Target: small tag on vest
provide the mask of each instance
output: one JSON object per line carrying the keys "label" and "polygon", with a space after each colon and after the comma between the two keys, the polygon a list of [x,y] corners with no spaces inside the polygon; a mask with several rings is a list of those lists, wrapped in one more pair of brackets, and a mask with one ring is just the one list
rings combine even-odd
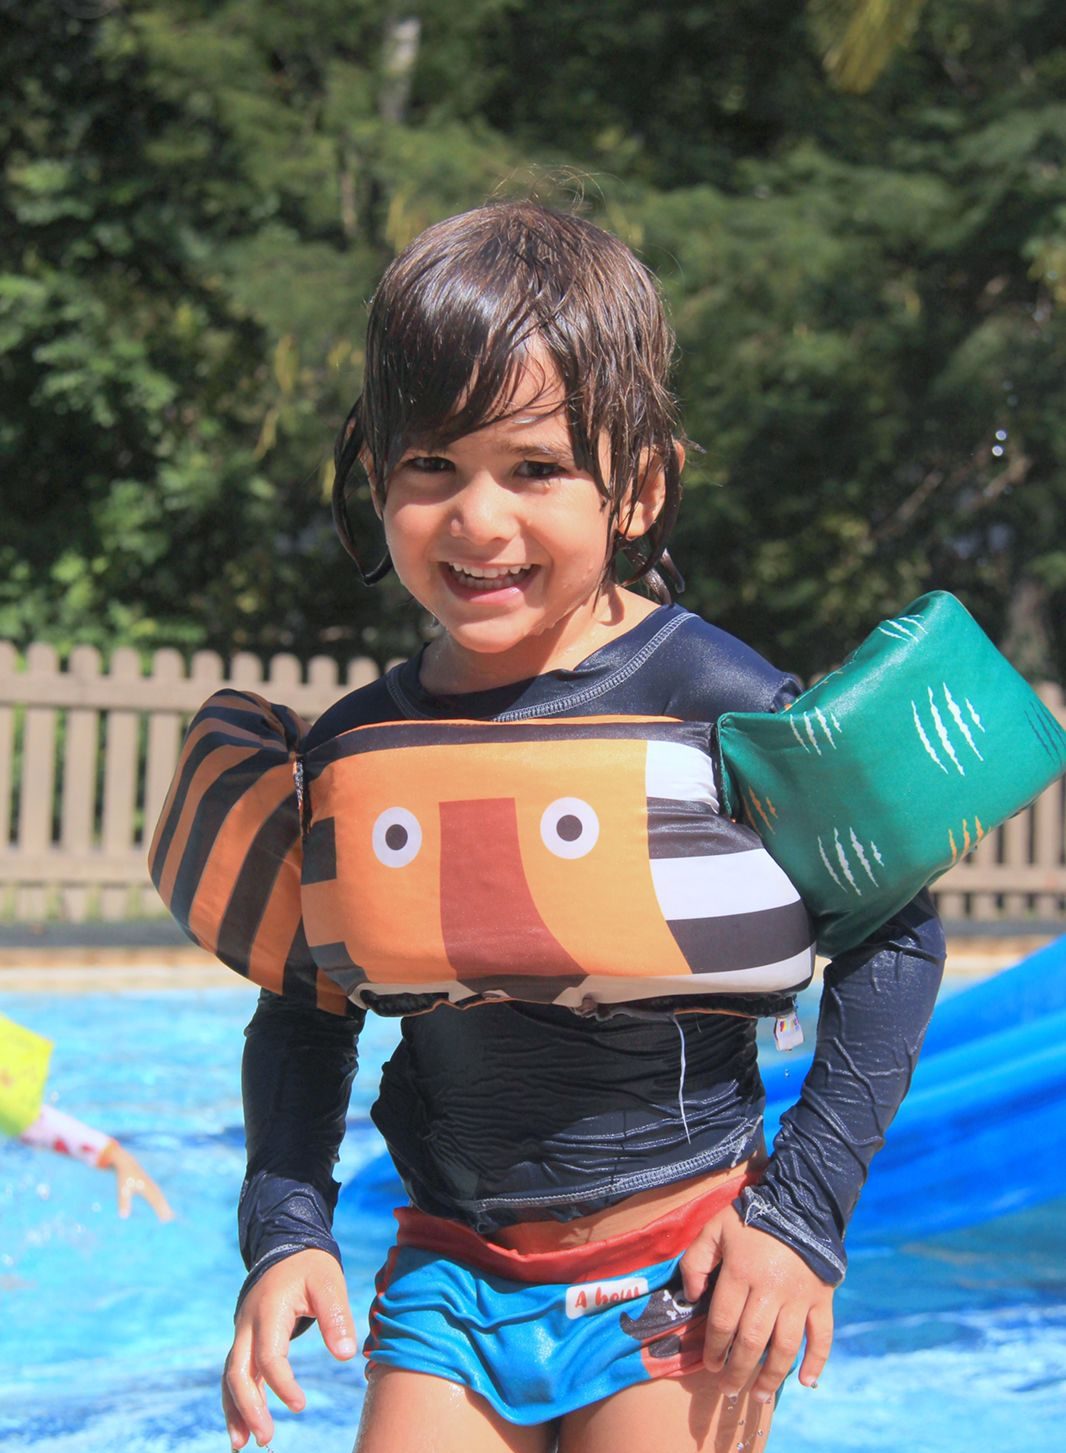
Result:
{"label": "small tag on vest", "polygon": [[776,1018],[774,1025],[774,1037],[776,1046],[779,1051],[789,1051],[803,1044],[804,1038],[803,1031],[797,1013],[793,1011],[787,1015]]}

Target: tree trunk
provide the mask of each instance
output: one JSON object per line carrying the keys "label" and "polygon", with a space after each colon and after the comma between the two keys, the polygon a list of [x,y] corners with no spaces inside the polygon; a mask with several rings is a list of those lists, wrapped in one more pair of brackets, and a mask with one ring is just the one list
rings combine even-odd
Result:
{"label": "tree trunk", "polygon": [[404,122],[409,104],[413,75],[417,59],[421,32],[421,20],[415,15],[390,13],[386,20],[383,53],[382,82],[379,97],[379,115],[383,121],[398,125]]}

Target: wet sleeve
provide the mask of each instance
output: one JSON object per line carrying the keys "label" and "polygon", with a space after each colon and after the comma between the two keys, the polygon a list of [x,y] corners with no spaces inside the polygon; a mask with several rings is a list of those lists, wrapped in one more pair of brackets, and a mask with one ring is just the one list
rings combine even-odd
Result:
{"label": "wet sleeve", "polygon": [[788,1244],[826,1283],[837,1285],[846,1273],[845,1232],[872,1162],[908,1089],[941,982],[945,951],[943,932],[928,892],[923,892],[862,945],[837,956],[825,970],[814,1057],[798,1103],[784,1115],[763,1180],[744,1191],[735,1204],[744,1221]]}
{"label": "wet sleeve", "polygon": [[[357,1038],[366,1014],[360,1010],[345,1018],[264,990],[245,1035],[242,1078],[248,1163],[238,1209],[239,1245],[248,1272],[236,1306],[271,1266],[300,1250],[318,1248],[341,1260],[331,1228],[339,1187],[332,1174],[343,1137],[350,1092],[357,1066]],[[305,1320],[296,1333],[311,1324]]]}

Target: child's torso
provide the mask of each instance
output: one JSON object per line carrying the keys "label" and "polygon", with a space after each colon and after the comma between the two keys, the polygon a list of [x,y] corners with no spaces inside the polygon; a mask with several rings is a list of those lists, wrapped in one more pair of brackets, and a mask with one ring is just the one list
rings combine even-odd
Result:
{"label": "child's torso", "polygon": [[[402,1043],[386,1067],[374,1115],[419,1207],[461,1220],[487,1235],[516,1222],[596,1216],[626,1197],[650,1195],[685,1178],[722,1172],[761,1151],[761,1096],[752,1019],[718,1014],[639,1019],[624,1014],[599,1024],[559,1007],[509,1003],[459,1011],[445,1007],[404,1021]],[[312,728],[307,748],[356,726],[403,719],[520,719],[599,715],[660,715],[713,723],[724,710],[766,710],[790,698],[795,684],[741,643],[676,607],[663,607],[574,667],[487,692],[443,698],[426,693],[419,679],[417,657],[339,703]]]}

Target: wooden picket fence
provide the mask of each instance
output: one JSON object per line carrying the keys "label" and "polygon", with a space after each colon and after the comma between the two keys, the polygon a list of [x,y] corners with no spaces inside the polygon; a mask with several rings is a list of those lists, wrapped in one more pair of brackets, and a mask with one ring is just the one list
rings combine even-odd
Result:
{"label": "wooden picket fence", "polygon": [[[259,657],[238,653],[226,668],[217,653],[197,652],[188,668],[176,650],[156,651],[146,675],[138,651],[116,649],[105,672],[98,650],[76,647],[63,668],[52,646],[35,643],[21,657],[11,643],[0,642],[0,922],[115,920],[159,915],[163,912],[145,872],[146,850],[170,783],[187,719],[210,693],[223,684],[255,690],[312,720],[343,693],[378,677],[377,665],[364,657],[350,662],[343,680],[333,659],[316,656],[304,668],[293,655],[274,656],[265,671]],[[1027,810],[987,837],[973,854],[937,883],[940,912],[950,921],[1066,922],[1066,794],[1061,780]],[[1061,722],[1066,722],[1062,688],[1047,684],[1039,693]]]}
{"label": "wooden picket fence", "polygon": [[194,654],[188,672],[178,651],[158,650],[144,675],[141,654],[129,647],[115,650],[105,673],[99,651],[87,646],[74,648],[63,670],[52,647],[38,642],[20,657],[10,642],[0,642],[0,922],[113,920],[157,916],[164,911],[147,876],[146,853],[173,774],[187,720],[211,692],[226,684],[256,691],[312,719],[346,692],[378,677],[376,663],[363,657],[350,662],[343,682],[334,659],[316,656],[304,670],[296,656],[275,655],[265,672],[258,656],[237,653],[226,673],[222,657],[210,651]]}

